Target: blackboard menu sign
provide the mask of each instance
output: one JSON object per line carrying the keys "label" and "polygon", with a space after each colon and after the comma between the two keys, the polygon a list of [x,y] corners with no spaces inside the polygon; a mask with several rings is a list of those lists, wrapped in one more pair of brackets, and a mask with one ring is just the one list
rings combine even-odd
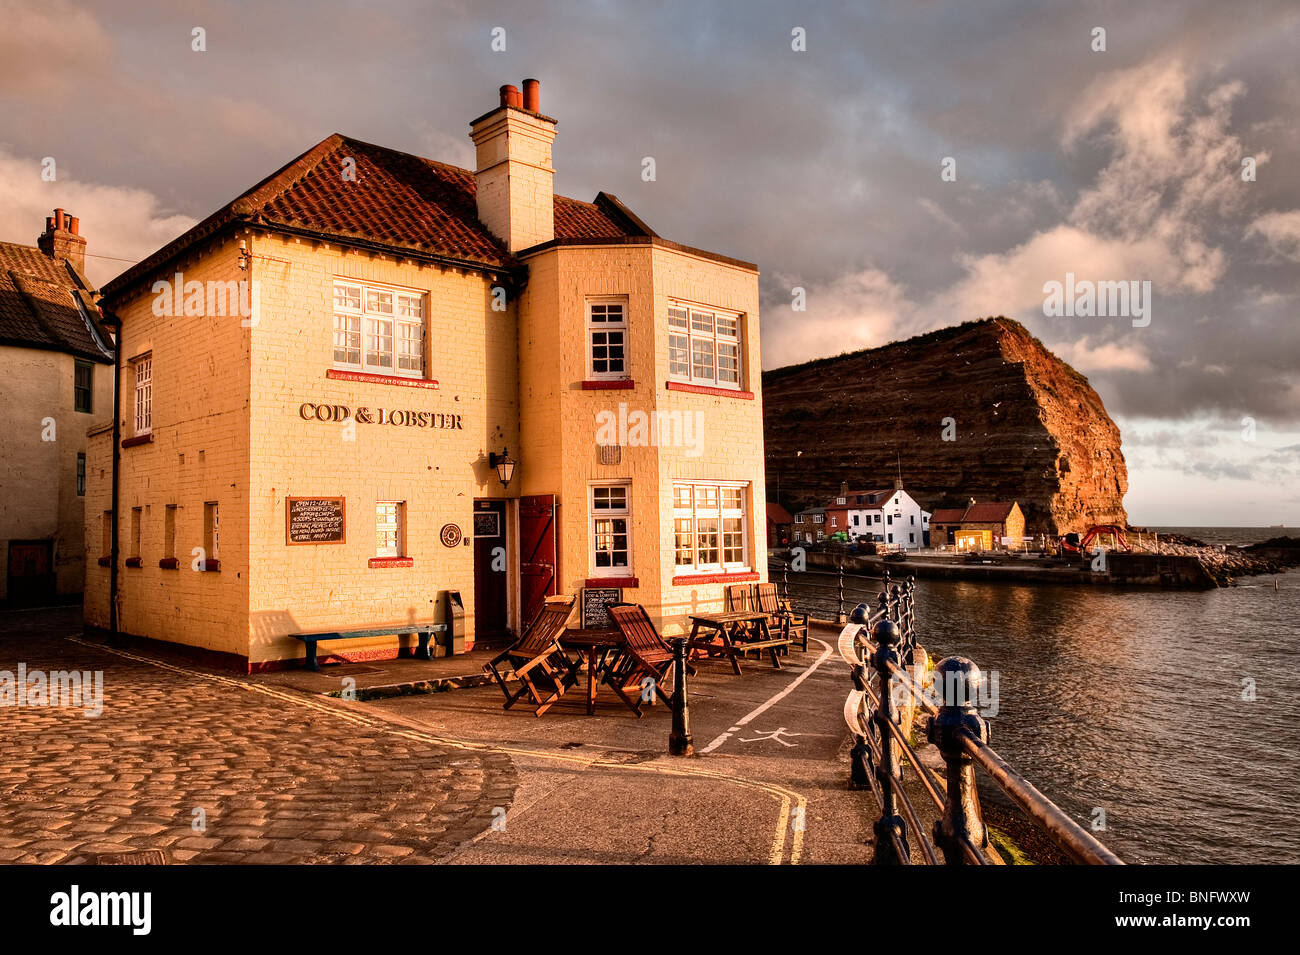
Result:
{"label": "blackboard menu sign", "polygon": [[615,625],[608,613],[608,604],[622,602],[622,590],[618,588],[587,588],[583,590],[582,609],[582,629],[613,629]]}
{"label": "blackboard menu sign", "polygon": [[341,497],[311,498],[289,496],[286,500],[286,543],[291,545],[302,544],[345,544],[345,499]]}

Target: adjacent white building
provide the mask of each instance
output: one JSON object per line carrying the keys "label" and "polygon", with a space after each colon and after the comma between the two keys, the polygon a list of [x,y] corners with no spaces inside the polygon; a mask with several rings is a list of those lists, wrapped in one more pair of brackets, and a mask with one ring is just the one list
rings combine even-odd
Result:
{"label": "adjacent white building", "polygon": [[851,491],[843,487],[839,496],[825,509],[828,527],[833,520],[836,530],[843,530],[851,540],[863,539],[897,549],[914,550],[927,546],[930,514],[900,486],[902,482],[897,482],[895,488],[870,491]]}

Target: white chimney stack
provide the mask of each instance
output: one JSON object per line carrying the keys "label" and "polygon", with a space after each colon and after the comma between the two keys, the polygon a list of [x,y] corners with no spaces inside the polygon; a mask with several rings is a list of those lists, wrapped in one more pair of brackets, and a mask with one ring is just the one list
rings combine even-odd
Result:
{"label": "white chimney stack", "polygon": [[552,164],[552,146],[555,136],[556,121],[540,113],[540,84],[533,78],[523,82],[523,92],[511,85],[500,87],[500,106],[471,123],[471,138],[476,148],[476,170],[477,210],[480,221],[514,253],[554,238],[554,170]]}

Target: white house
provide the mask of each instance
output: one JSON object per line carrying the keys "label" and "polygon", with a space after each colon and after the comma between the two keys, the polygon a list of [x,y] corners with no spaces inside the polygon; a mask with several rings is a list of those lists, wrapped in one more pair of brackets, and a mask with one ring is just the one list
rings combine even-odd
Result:
{"label": "white house", "polygon": [[906,550],[914,550],[926,546],[931,515],[896,482],[895,488],[871,491],[851,491],[843,487],[839,496],[826,509],[828,523],[833,520],[838,528],[845,531],[851,541],[861,538]]}

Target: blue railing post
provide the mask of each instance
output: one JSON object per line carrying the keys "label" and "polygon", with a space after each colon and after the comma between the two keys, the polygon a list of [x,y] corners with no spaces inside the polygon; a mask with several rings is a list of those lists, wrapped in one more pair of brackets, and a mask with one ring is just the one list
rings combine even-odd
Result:
{"label": "blue railing post", "polygon": [[888,725],[894,720],[891,690],[891,665],[898,666],[899,660],[896,648],[901,635],[898,625],[893,620],[883,619],[874,624],[872,634],[875,645],[871,661],[878,679],[879,701],[874,715],[881,749],[881,762],[876,771],[882,795],[882,814],[875,824],[875,864],[906,864],[910,859],[900,858],[895,843],[896,838],[904,854],[910,854],[904,821],[898,812],[895,791],[896,781],[900,773],[897,745]]}
{"label": "blue railing post", "polygon": [[941,818],[934,823],[933,840],[942,849],[947,865],[960,865],[968,862],[967,847],[976,851],[987,850],[989,843],[979,804],[974,765],[960,738],[966,733],[986,744],[989,737],[988,723],[977,712],[975,706],[983,677],[978,667],[966,657],[950,656],[940,661],[934,671],[935,691],[942,699],[938,715],[931,720],[928,732],[929,740],[936,745],[945,760],[946,800]]}

